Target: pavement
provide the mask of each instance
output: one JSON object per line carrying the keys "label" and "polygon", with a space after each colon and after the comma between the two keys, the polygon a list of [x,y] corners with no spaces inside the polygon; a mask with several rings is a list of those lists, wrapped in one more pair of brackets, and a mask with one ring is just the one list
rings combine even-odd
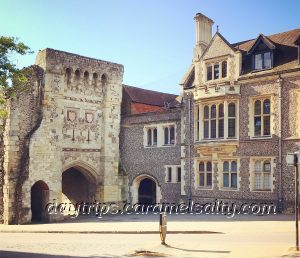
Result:
{"label": "pavement", "polygon": [[46,224],[8,225],[0,225],[0,257],[136,257],[248,257],[300,257],[300,253],[294,250],[295,240],[295,225],[293,216],[280,214],[259,216],[241,215],[230,218],[220,215],[167,215],[167,227],[168,231],[166,241],[167,245],[161,245],[158,232],[159,226],[159,215],[143,215],[107,215],[100,219],[93,217],[82,216],[75,219],[68,219],[63,222]]}

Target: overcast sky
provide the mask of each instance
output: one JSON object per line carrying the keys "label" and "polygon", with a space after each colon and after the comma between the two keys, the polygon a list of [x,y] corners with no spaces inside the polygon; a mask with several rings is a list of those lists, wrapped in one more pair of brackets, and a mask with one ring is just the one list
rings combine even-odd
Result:
{"label": "overcast sky", "polygon": [[35,55],[39,49],[52,48],[100,59],[123,64],[125,70],[123,83],[134,86],[171,93],[178,93],[178,84],[191,63],[195,37],[194,17],[197,12],[201,12],[215,21],[213,29],[213,34],[218,24],[222,35],[231,43],[256,38],[261,33],[268,35],[297,28],[300,28],[300,0],[270,1],[255,0],[247,1],[158,0],[103,0],[93,1],[50,0],[46,1],[38,0],[0,0],[1,13],[0,18],[0,35],[17,37],[23,42],[31,47],[35,54],[17,59],[20,67],[31,65],[35,62]]}

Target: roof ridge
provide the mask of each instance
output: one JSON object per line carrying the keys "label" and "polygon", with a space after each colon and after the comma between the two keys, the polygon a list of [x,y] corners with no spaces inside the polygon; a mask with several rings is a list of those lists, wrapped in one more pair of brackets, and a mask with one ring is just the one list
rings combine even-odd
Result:
{"label": "roof ridge", "polygon": [[165,93],[165,92],[156,91],[148,89],[146,89],[138,87],[125,84],[122,84],[124,87],[135,88],[135,89],[149,91],[155,93],[164,94],[172,96],[178,96],[178,94]]}

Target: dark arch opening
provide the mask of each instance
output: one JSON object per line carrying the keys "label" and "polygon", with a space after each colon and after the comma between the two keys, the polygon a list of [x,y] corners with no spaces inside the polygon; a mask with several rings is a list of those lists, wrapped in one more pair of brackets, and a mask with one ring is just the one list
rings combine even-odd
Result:
{"label": "dark arch opening", "polygon": [[31,205],[32,217],[32,221],[43,221],[47,220],[47,213],[45,209],[49,201],[49,190],[48,186],[45,182],[40,180],[35,183],[31,188]]}
{"label": "dark arch opening", "polygon": [[66,197],[63,197],[68,199],[64,201],[68,201],[74,204],[84,202],[91,202],[95,201],[95,184],[89,180],[87,178],[80,170],[74,167],[67,169],[62,175],[62,191],[65,196]]}
{"label": "dark arch opening", "polygon": [[156,184],[152,179],[146,178],[140,182],[140,183],[138,191],[138,199],[139,203],[148,204],[152,204],[156,203]]}

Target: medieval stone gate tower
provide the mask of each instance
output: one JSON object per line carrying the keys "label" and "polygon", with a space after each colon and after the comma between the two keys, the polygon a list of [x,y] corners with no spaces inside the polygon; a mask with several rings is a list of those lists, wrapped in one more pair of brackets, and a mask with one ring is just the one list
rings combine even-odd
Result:
{"label": "medieval stone gate tower", "polygon": [[3,167],[4,172],[3,187],[3,194],[0,203],[4,223],[20,223],[29,222],[32,218],[52,220],[59,220],[61,216],[50,216],[40,209],[48,202],[55,200],[59,202],[66,199],[73,202],[84,201],[112,201],[117,202],[122,200],[121,192],[122,178],[118,175],[119,151],[120,110],[122,94],[123,65],[117,64],[76,55],[51,49],[46,49],[38,52],[35,66],[31,67],[33,75],[31,79],[29,92],[16,97],[11,102],[3,140],[5,153]]}

